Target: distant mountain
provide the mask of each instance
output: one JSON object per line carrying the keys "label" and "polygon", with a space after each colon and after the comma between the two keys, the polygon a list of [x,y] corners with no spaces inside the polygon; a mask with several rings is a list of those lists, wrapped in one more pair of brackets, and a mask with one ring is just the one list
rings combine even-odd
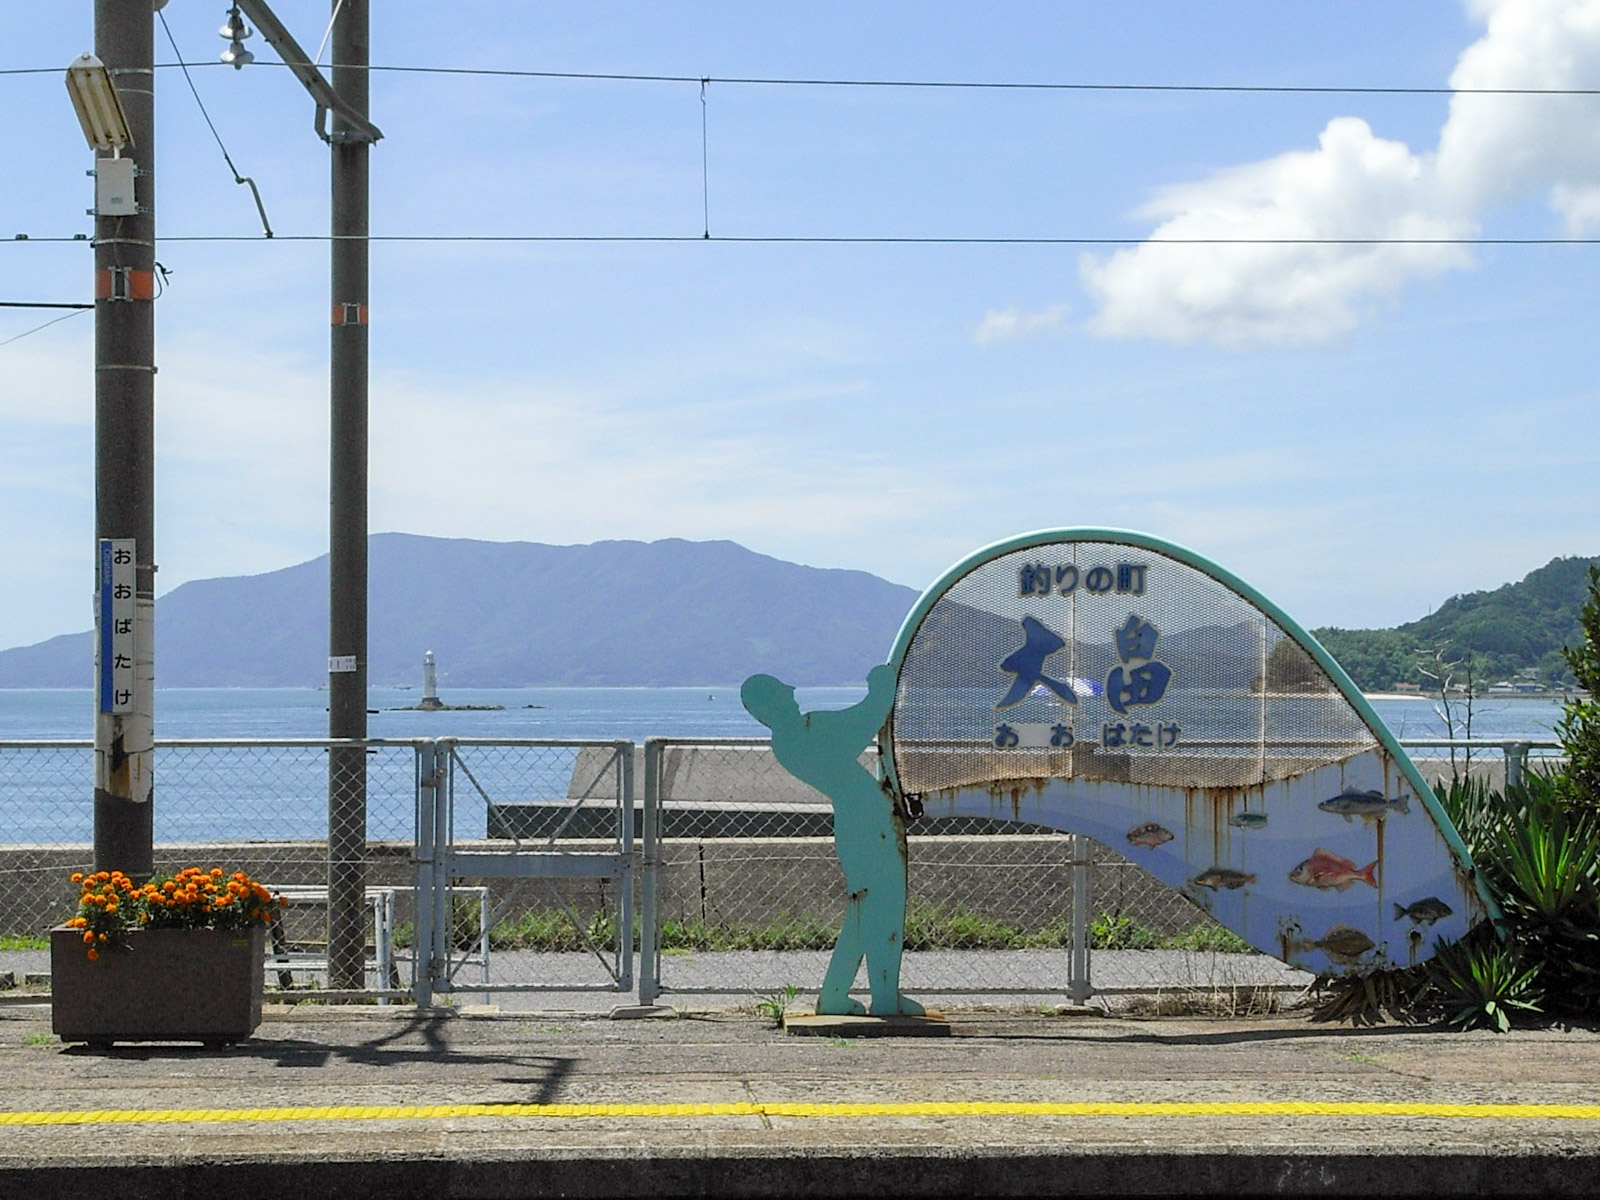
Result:
{"label": "distant mountain", "polygon": [[[761,671],[804,686],[857,683],[890,652],[895,633],[919,594],[864,572],[806,567],[758,554],[729,541],[615,541],[567,546],[378,534],[369,541],[369,682],[380,685],[419,682],[423,652],[432,648],[439,662],[441,688],[550,685],[663,686],[733,683]],[[311,686],[327,682],[328,558],[324,557],[263,575],[192,581],[173,590],[157,603],[157,679],[160,686]],[[92,632],[83,632],[0,652],[0,687],[90,686],[92,675]]]}
{"label": "distant mountain", "polygon": [[1578,646],[1583,639],[1577,615],[1587,595],[1588,568],[1600,558],[1557,557],[1517,582],[1496,589],[1454,596],[1428,616],[1392,629],[1368,630],[1319,629],[1312,632],[1364,690],[1387,690],[1402,682],[1429,683],[1418,675],[1418,661],[1438,651],[1457,659],[1473,654],[1475,682],[1487,685],[1528,671],[1545,687],[1572,683],[1560,651],[1563,646]]}

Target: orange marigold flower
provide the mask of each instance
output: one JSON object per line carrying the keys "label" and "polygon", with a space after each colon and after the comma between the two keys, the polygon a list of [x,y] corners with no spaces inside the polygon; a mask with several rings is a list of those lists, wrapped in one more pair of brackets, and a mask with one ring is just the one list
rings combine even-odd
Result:
{"label": "orange marigold flower", "polygon": [[70,877],[70,882],[75,884],[83,882],[84,876],[82,872],[74,872]]}
{"label": "orange marigold flower", "polygon": [[99,957],[99,953],[97,949],[91,948],[87,952],[87,958],[91,961],[96,961]]}

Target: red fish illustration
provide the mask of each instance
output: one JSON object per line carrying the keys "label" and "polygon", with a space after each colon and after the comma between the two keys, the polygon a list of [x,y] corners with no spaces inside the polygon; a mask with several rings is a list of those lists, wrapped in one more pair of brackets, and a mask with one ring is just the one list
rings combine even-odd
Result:
{"label": "red fish illustration", "polygon": [[1317,848],[1312,855],[1294,868],[1289,874],[1290,882],[1315,888],[1347,891],[1359,880],[1375,888],[1378,886],[1376,875],[1378,859],[1359,869],[1352,861],[1338,856],[1323,848]]}

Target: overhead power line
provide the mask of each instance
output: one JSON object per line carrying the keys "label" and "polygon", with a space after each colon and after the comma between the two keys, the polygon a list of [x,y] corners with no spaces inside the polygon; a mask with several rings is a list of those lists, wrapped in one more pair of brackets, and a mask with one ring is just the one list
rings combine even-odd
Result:
{"label": "overhead power line", "polygon": [[[824,88],[992,90],[999,91],[1174,93],[1443,96],[1460,95],[1512,96],[1600,96],[1600,88],[1545,88],[1541,87],[1457,88],[1446,86],[1404,86],[1239,84],[896,79],[784,76],[718,76],[699,74],[564,71],[381,64],[364,66],[371,72],[609,82],[711,84]],[[60,67],[0,68],[0,76],[61,73]],[[155,64],[157,70],[204,66],[216,67],[228,64],[167,62]],[[281,63],[257,62],[256,67],[282,67]]]}
{"label": "overhead power line", "polygon": [[181,54],[164,14],[158,10],[157,16],[175,53],[180,55],[179,64],[185,80],[206,124],[218,146],[223,158],[233,177],[236,184],[248,186],[258,211],[265,238],[271,238],[273,234],[259,190],[253,178],[244,176],[238,171],[195,86],[189,71],[190,65],[181,59]]}
{"label": "overhead power line", "polygon": [[[1236,237],[972,236],[782,235],[723,235],[696,233],[647,235],[479,234],[374,234],[363,237],[322,234],[276,234],[269,239],[275,243],[362,240],[377,243],[659,244],[720,242],[735,244],[1025,246],[1119,247],[1153,245],[1189,246],[1266,245],[1307,246],[1600,246],[1600,237],[1321,238],[1313,237]],[[263,235],[161,235],[162,243],[235,243],[268,241]],[[30,237],[16,239],[12,244],[83,242],[81,237]]]}
{"label": "overhead power line", "polygon": [[[81,312],[73,311],[54,318],[18,334],[0,341],[0,348],[39,332],[53,325],[80,315]],[[53,306],[54,307],[69,307],[81,309],[93,309],[93,305]],[[31,306],[35,307],[46,307],[44,306]]]}

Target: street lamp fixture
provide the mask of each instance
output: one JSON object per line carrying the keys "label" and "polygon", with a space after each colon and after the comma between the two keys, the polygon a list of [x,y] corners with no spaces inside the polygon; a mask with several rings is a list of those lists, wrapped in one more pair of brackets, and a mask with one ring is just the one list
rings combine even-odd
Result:
{"label": "street lamp fixture", "polygon": [[114,157],[120,157],[121,148],[133,142],[126,116],[109,72],[102,61],[92,53],[84,53],[68,67],[66,82],[68,92],[88,143],[94,150],[112,150]]}

